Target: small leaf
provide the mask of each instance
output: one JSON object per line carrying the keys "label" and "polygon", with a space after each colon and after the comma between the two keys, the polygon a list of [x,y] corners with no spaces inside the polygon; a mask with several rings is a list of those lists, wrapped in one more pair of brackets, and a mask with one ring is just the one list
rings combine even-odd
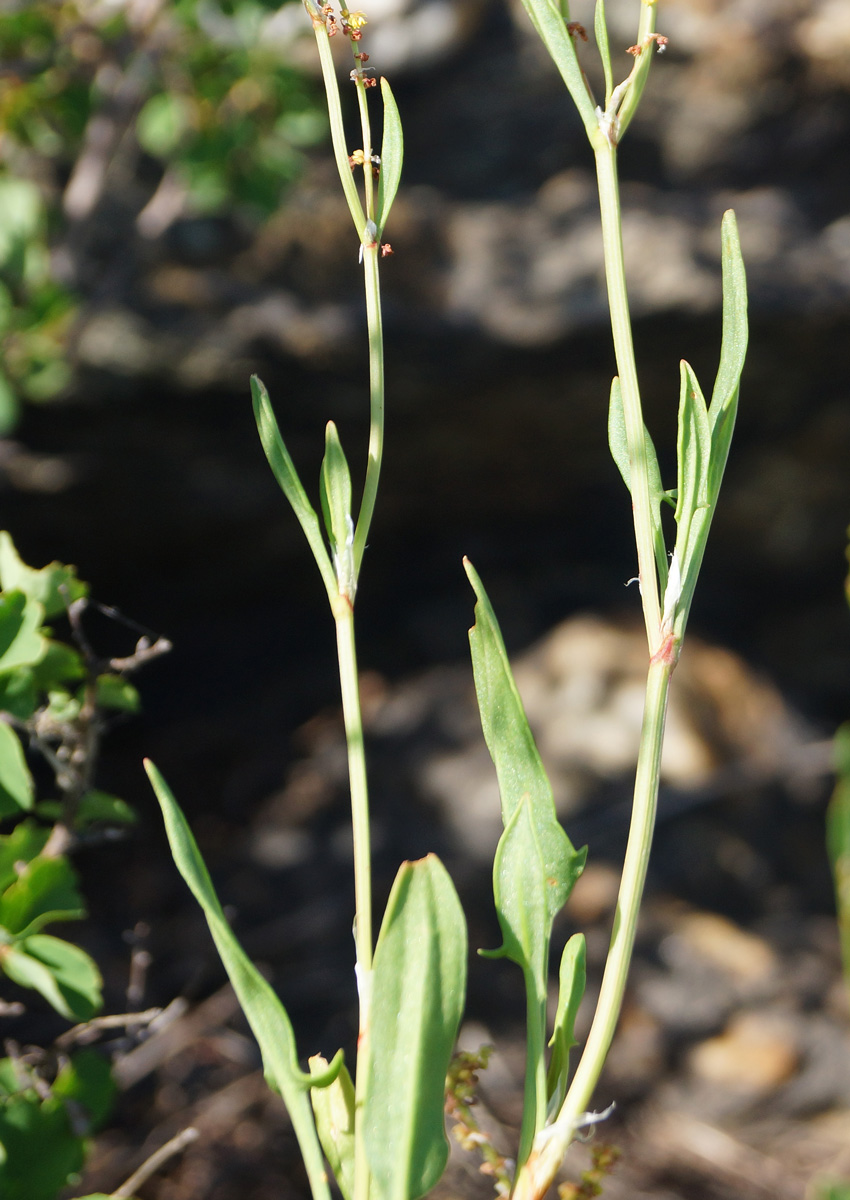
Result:
{"label": "small leaf", "polygon": [[38,857],[31,860],[20,872],[14,882],[7,887],[0,898],[0,925],[17,938],[27,937],[54,921],[79,919],[85,915],[83,901],[77,887],[76,872],[65,857]]}
{"label": "small leaf", "polygon": [[356,582],[353,553],[354,537],[354,526],[351,514],[351,480],[347,462],[334,422],[328,422],[326,428],[326,445],[320,479],[321,503],[338,589],[341,594],[353,600],[356,589]]}
{"label": "small leaf", "polygon": [[367,1156],[380,1200],[415,1200],[436,1185],[447,1163],[448,1149],[444,1119],[445,1080],[464,1005],[467,947],[465,920],[455,889],[442,863],[432,854],[421,860],[402,864],[390,895],[374,957],[371,1014],[371,1066],[364,1107],[364,1134]]}
{"label": "small leaf", "polygon": [[594,29],[597,45],[602,63],[605,82],[605,104],[601,107],[607,108],[613,89],[613,77],[604,0],[596,0],[594,16]]}
{"label": "small leaf", "polygon": [[7,671],[23,666],[29,666],[38,662],[45,652],[47,643],[39,631],[44,617],[44,611],[40,603],[24,595],[23,591],[19,589],[0,592],[0,671]]}
{"label": "small leaf", "polygon": [[678,424],[677,453],[678,461],[676,521],[678,526],[676,549],[684,575],[688,566],[687,553],[692,519],[697,510],[708,506],[708,472],[711,449],[711,433],[705,401],[697,379],[690,365],[683,360],[680,365],[681,385]]}
{"label": "small leaf", "polygon": [[73,1133],[65,1104],[61,1099],[53,1097],[43,1100],[32,1090],[0,1104],[0,1146],[4,1152],[0,1160],[0,1195],[5,1200],[56,1200],[57,1194],[82,1167],[84,1159],[84,1141]]}
{"label": "small leaf", "polygon": [[586,945],[584,935],[577,933],[570,938],[563,951],[560,967],[558,1004],[553,1031],[549,1044],[552,1049],[547,1078],[547,1092],[549,1100],[547,1115],[550,1120],[556,1116],[562,1105],[567,1090],[570,1051],[576,1043],[574,1034],[575,1022],[586,985]]}
{"label": "small leaf", "polygon": [[49,691],[59,685],[84,679],[86,673],[81,655],[71,647],[64,643],[47,639],[45,652],[40,660],[33,666],[32,671],[36,687],[43,691]]}
{"label": "small leaf", "polygon": [[[655,556],[661,591],[666,587],[668,566],[666,546],[661,518],[661,505],[663,501],[670,502],[670,496],[663,488],[657,456],[653,442],[644,424],[644,440],[651,508],[652,512]],[[609,450],[630,494],[631,490],[631,466],[622,395],[619,379],[615,377],[612,381],[609,407],[608,428]]]}
{"label": "small leaf", "polygon": [[403,133],[399,112],[388,81],[383,76],[380,81],[384,108],[384,119],[380,170],[378,184],[377,213],[376,221],[379,240],[386,223],[400,182],[403,158]]}
{"label": "small leaf", "polygon": [[0,531],[0,585],[4,591],[17,589],[43,606],[44,616],[48,618],[64,613],[70,603],[85,596],[89,586],[76,578],[76,567],[67,566],[54,562],[41,569],[35,569],[24,564],[18,555],[10,534]]}
{"label": "small leaf", "polygon": [[16,733],[6,722],[0,721],[0,818],[18,813],[21,809],[30,811],[34,802],[34,788],[31,774],[27,766],[20,741]]}
{"label": "small leaf", "polygon": [[581,116],[591,143],[595,145],[600,134],[594,106],[587,89],[586,82],[579,64],[573,39],[567,29],[565,20],[552,0],[522,0],[525,9],[566,85],[571,97]]}
{"label": "small leaf", "polygon": [[0,711],[7,712],[19,721],[26,721],[33,715],[37,704],[37,695],[33,670],[26,667],[20,667],[0,674]]}
{"label": "small leaf", "polygon": [[265,453],[274,474],[305,534],[332,603],[337,595],[336,578],[322,536],[318,518],[308,499],[278,428],[266,388],[256,376],[251,376],[251,387],[255,419]]}
{"label": "small leaf", "polygon": [[74,1054],[59,1072],[51,1088],[53,1094],[75,1105],[77,1113],[81,1112],[88,1120],[88,1133],[96,1132],[107,1119],[112,1109],[117,1090],[108,1060],[93,1049],[83,1049]]}
{"label": "small leaf", "polygon": [[90,1020],[102,1007],[102,979],[96,963],[84,950],[64,940],[45,934],[36,934],[16,944],[15,949],[21,951],[44,966],[53,978],[64,1003],[64,1009],[58,1007],[52,998],[51,1003],[68,1019],[80,1022]]}
{"label": "small leaf", "polygon": [[137,713],[140,708],[140,700],[138,691],[134,686],[121,676],[113,674],[102,674],[97,677],[96,690],[96,703],[98,707],[133,713]]}
{"label": "small leaf", "polygon": [[709,410],[712,435],[712,446],[710,476],[710,494],[712,501],[716,502],[726,465],[737,413],[740,380],[744,365],[748,339],[747,294],[746,277],[734,211],[728,209],[722,220],[723,329],[720,361]]}
{"label": "small leaf", "polygon": [[115,825],[131,825],[137,822],[138,816],[134,809],[122,799],[98,790],[91,790],[82,797],[75,816],[74,825],[76,829],[83,830],[94,824]]}
{"label": "small leaf", "polygon": [[19,873],[16,864],[30,862],[39,855],[47,842],[50,831],[41,827],[31,820],[24,820],[19,823],[9,835],[0,836],[0,893],[4,892],[8,886],[16,881]]}
{"label": "small leaf", "polygon": [[310,1103],[306,1093],[311,1083],[299,1070],[294,1034],[286,1011],[270,985],[246,956],[226,920],[198,847],[183,814],[164,780],[153,764],[146,760],[145,767],[162,810],[172,854],[177,867],[203,911],[217,949],[247,1019],[260,1046],[266,1077],[284,1098],[297,1139],[315,1200],[331,1200]]}
{"label": "small leaf", "polygon": [[[321,1144],[338,1186],[345,1200],[352,1200],[354,1189],[354,1147],[355,1093],[354,1086],[347,1068],[343,1064],[335,1080],[327,1087],[311,1089],[311,1099]],[[309,1059],[311,1074],[319,1075],[328,1069],[328,1063],[322,1056],[316,1055]]]}

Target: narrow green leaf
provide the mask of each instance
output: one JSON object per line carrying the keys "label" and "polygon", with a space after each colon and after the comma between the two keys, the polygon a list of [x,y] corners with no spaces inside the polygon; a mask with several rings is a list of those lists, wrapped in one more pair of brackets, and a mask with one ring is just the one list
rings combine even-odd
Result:
{"label": "narrow green leaf", "polygon": [[0,818],[15,814],[22,810],[31,810],[34,802],[34,788],[31,774],[27,766],[20,741],[16,733],[7,723],[0,721]]}
{"label": "narrow green leaf", "polygon": [[540,845],[546,884],[548,914],[552,920],[564,905],[583,867],[586,852],[576,852],[557,818],[550,784],[532,736],[512,673],[496,617],[479,577],[467,559],[464,566],[476,595],[475,624],[469,634],[477,695],[484,736],[498,775],[502,807],[502,820],[506,828],[519,805],[526,797],[533,826]]}
{"label": "narrow green leaf", "polygon": [[[339,1188],[345,1200],[352,1200],[354,1189],[354,1147],[355,1093],[354,1086],[347,1068],[343,1064],[332,1082],[327,1086],[313,1088],[310,1094],[320,1142]],[[309,1062],[311,1073],[319,1076],[328,1070],[329,1064],[321,1055],[310,1057]]]}
{"label": "narrow green leaf", "polygon": [[711,452],[711,433],[705,400],[695,375],[689,364],[683,360],[680,364],[680,398],[678,419],[677,455],[678,461],[676,523],[680,530],[684,530],[686,540],[690,522],[696,509],[708,505],[708,469]]}
{"label": "narrow green leaf", "polygon": [[618,140],[621,141],[639,105],[642,94],[648,80],[649,73],[656,50],[656,44],[649,38],[655,31],[656,3],[641,3],[639,10],[639,21],[635,44],[642,47],[635,64],[634,74],[619,111],[619,129]]}
{"label": "narrow green leaf", "polygon": [[401,865],[387,905],[374,957],[371,1014],[371,1066],[364,1107],[364,1134],[367,1156],[380,1200],[415,1200],[436,1185],[447,1163],[448,1151],[444,1120],[445,1080],[463,1009],[466,979],[467,941],[463,912],[450,877],[437,857],[430,855],[416,862]]}
{"label": "narrow green leaf", "polygon": [[538,34],[543,42],[562,78],[578,110],[592,144],[599,138],[599,129],[594,102],[589,93],[586,82],[579,64],[573,39],[567,29],[567,23],[556,5],[549,0],[521,0]]}
{"label": "narrow green leaf", "polygon": [[325,449],[320,478],[321,502],[325,526],[331,549],[331,555],[339,593],[353,600],[356,589],[356,580],[353,554],[354,542],[354,525],[351,515],[351,482],[349,468],[335,425],[332,421],[327,423]]}
{"label": "narrow green leaf", "polygon": [[281,435],[272,409],[267,390],[257,376],[251,376],[252,398],[255,418],[263,449],[278,483],[291,506],[305,534],[332,603],[337,595],[336,581],[330,559],[324,543],[318,518],[307,496]]}
{"label": "narrow green leaf", "polygon": [[260,1046],[267,1079],[281,1094],[287,1106],[308,1175],[314,1200],[331,1200],[310,1103],[307,1093],[310,1079],[299,1070],[294,1034],[286,1011],[270,985],[246,956],[227,922],[194,837],[168,786],[154,765],[146,760],[145,767],[162,810],[171,850],[176,866],[203,910],[215,944],[246,1017]]}
{"label": "narrow green leaf", "polygon": [[[663,487],[657,456],[652,438],[644,424],[645,451],[653,524],[655,556],[662,594],[666,586],[668,569],[666,547],[661,517],[661,502],[670,502],[670,497]],[[614,377],[611,387],[608,422],[608,436],[610,452],[627,488],[631,494],[631,468],[621,386],[618,378]]]}
{"label": "narrow green leaf", "polygon": [[728,209],[723,217],[721,230],[723,293],[723,328],[720,361],[709,410],[712,435],[712,447],[710,477],[710,494],[713,501],[717,498],[725,469],[737,414],[740,380],[744,365],[748,340],[747,295],[746,277],[734,211]]}
{"label": "narrow green leaf", "polygon": [[68,604],[87,595],[88,585],[76,578],[76,567],[67,566],[54,562],[41,569],[34,569],[23,563],[8,532],[4,531],[0,533],[0,585],[4,591],[19,590],[43,606],[44,617],[49,618],[65,612]]}
{"label": "narrow green leaf", "polygon": [[401,176],[403,157],[403,133],[399,112],[387,78],[381,77],[381,87],[384,109],[381,160],[378,184],[377,211],[376,223],[378,231],[377,238],[380,239],[398,189]]}
{"label": "narrow green leaf", "polygon": [[560,963],[558,1004],[552,1036],[549,1043],[552,1050],[547,1078],[547,1092],[549,1101],[547,1114],[551,1119],[559,1112],[567,1090],[570,1051],[576,1044],[574,1032],[576,1018],[586,985],[586,942],[583,934],[577,933],[570,938],[564,949]]}
{"label": "narrow green leaf", "polygon": [[596,0],[594,16],[594,29],[596,41],[603,68],[605,83],[605,102],[603,107],[607,108],[613,89],[613,75],[604,0]]}
{"label": "narrow green leaf", "polygon": [[82,797],[74,819],[74,828],[82,830],[96,824],[118,826],[135,824],[138,819],[137,813],[127,802],[113,795],[97,790],[91,790]]}

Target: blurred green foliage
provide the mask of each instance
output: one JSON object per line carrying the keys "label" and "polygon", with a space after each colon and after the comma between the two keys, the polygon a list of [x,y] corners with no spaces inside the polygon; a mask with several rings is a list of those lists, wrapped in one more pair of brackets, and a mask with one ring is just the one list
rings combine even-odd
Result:
{"label": "blurred green foliage", "polygon": [[0,17],[0,436],[16,424],[19,398],[40,402],[60,396],[71,380],[64,353],[77,304],[69,287],[56,280],[49,249],[63,243],[65,217],[74,221],[90,215],[109,183],[109,172],[115,163],[146,179],[152,208],[159,194],[169,194],[169,217],[237,210],[242,218],[256,222],[273,212],[302,167],[304,149],[324,138],[328,122],[313,82],[287,60],[285,10],[298,0],[47,0],[5,0]]}

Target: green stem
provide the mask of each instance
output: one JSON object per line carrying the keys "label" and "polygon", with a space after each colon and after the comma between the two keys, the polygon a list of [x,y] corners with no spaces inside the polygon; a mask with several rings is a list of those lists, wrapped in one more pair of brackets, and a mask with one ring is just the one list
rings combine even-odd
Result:
{"label": "green stem", "polygon": [[360,569],[375,505],[381,468],[384,436],[384,356],[379,269],[378,265],[379,249],[378,244],[364,247],[364,278],[366,298],[369,345],[370,387],[370,432],[365,480],[354,540],[354,557],[355,579],[359,576]]}
{"label": "green stem", "polygon": [[651,502],[643,417],[632,335],[625,271],[616,153],[616,147],[606,137],[594,145],[600,205],[606,277],[615,354],[621,389],[630,463],[631,490],[641,596],[650,654],[660,649],[661,611],[655,561],[655,536]]}
{"label": "green stem", "polygon": [[[337,649],[349,767],[354,859],[355,919],[354,931],[360,1008],[355,1090],[355,1108],[358,1118],[362,1114],[370,1068],[370,1011],[373,946],[372,933],[371,858],[368,793],[354,628],[353,608],[346,602],[336,614]],[[370,1174],[365,1151],[362,1120],[355,1119],[355,1171],[354,1200],[369,1200]]]}
{"label": "green stem", "polygon": [[635,785],[632,819],[610,946],[595,1014],[583,1053],[558,1117],[537,1139],[537,1147],[519,1173],[512,1200],[539,1200],[551,1184],[587,1108],[605,1062],[619,1017],[630,964],[649,857],[656,813],[660,762],[670,678],[673,667],[667,656],[659,657],[650,663]]}
{"label": "green stem", "polygon": [[521,1168],[531,1152],[535,1135],[545,1122],[547,1106],[547,1080],[545,1055],[546,1007],[546,998],[538,995],[532,972],[525,974],[527,1019],[526,1067],[522,1126],[516,1164]]}

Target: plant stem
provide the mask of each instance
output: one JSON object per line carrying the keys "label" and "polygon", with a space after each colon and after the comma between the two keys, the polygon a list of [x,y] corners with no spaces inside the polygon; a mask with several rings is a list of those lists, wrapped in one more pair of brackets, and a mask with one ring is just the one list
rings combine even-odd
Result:
{"label": "plant stem", "polygon": [[650,851],[657,804],[659,770],[670,678],[673,667],[665,655],[652,661],[649,668],[631,822],[612,935],[597,1006],[584,1051],[557,1119],[538,1139],[538,1146],[519,1173],[512,1200],[539,1200],[551,1184],[585,1112],[604,1065],[619,1017],[629,969]]}
{"label": "plant stem", "polygon": [[631,490],[641,596],[650,655],[660,648],[661,610],[655,560],[655,545],[643,419],[635,359],[626,283],[616,153],[616,146],[606,138],[594,146],[597,171],[606,277],[615,354],[621,389],[630,463]]}
{"label": "plant stem", "polygon": [[517,1155],[517,1165],[521,1168],[531,1152],[535,1135],[545,1122],[547,1104],[546,1045],[546,997],[538,995],[532,974],[526,973],[527,1038],[526,1047],[526,1073],[524,1091],[523,1116],[519,1148]]}
{"label": "plant stem", "polygon": [[[362,1112],[370,1068],[370,1011],[372,959],[373,953],[372,932],[371,861],[368,792],[354,629],[353,609],[347,602],[336,615],[337,646],[349,769],[354,859],[356,973],[359,993],[359,1029],[355,1083],[355,1109],[359,1117]],[[354,1200],[369,1200],[370,1176],[363,1136],[362,1120],[355,1119],[355,1171]]]}
{"label": "plant stem", "polygon": [[374,510],[382,461],[384,434],[384,354],[378,257],[379,245],[364,245],[364,279],[366,299],[369,346],[370,388],[370,432],[365,480],[354,540],[354,560],[355,578],[358,578]]}

